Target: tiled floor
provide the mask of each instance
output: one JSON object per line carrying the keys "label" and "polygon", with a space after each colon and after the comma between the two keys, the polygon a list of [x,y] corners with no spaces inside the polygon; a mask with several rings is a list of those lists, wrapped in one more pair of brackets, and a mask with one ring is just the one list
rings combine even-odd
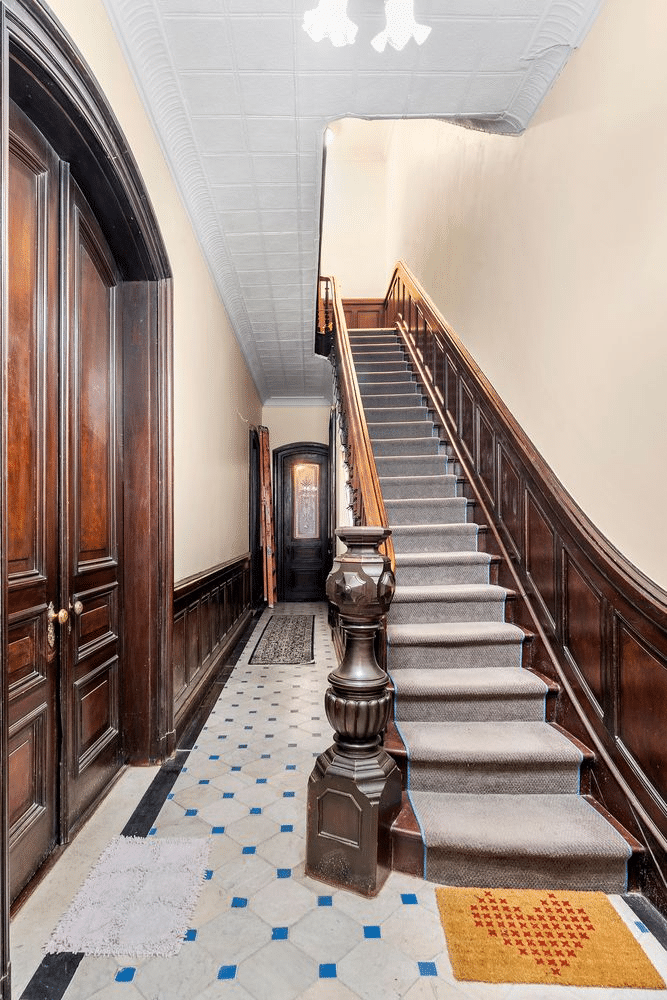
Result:
{"label": "tiled floor", "polygon": [[[667,997],[667,992],[457,983],[453,977],[437,912],[433,884],[393,873],[378,897],[370,901],[304,877],[306,788],[314,757],[331,743],[331,732],[322,706],[327,675],[335,663],[323,605],[280,605],[273,613],[315,613],[315,663],[307,666],[253,666],[247,663],[270,612],[265,612],[156,820],[150,836],[211,837],[210,868],[180,954],[170,959],[83,958],[64,996],[67,1000],[292,1000],[349,1000],[356,997],[372,1000],[464,998],[498,1000],[591,997]],[[109,838],[119,833],[156,770],[130,770],[17,916],[12,927],[13,995],[18,998],[42,959],[41,949],[54,925]],[[667,955],[650,933],[641,930],[636,917],[619,897],[611,899],[662,975],[667,977]]]}

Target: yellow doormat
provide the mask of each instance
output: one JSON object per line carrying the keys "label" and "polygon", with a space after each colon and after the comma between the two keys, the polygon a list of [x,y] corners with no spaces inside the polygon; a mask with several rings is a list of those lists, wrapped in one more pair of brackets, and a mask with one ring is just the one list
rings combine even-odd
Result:
{"label": "yellow doormat", "polygon": [[436,896],[455,977],[460,980],[496,983],[540,983],[617,988],[664,989],[665,984],[604,893],[438,887]]}

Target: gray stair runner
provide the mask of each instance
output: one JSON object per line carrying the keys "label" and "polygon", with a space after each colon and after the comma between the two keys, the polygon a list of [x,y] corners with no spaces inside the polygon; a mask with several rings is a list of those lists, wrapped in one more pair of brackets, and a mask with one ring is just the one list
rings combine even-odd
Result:
{"label": "gray stair runner", "polygon": [[630,847],[622,835],[579,794],[582,753],[575,743],[545,720],[546,683],[522,666],[523,631],[505,620],[510,592],[490,582],[490,557],[479,548],[482,528],[474,522],[455,460],[448,456],[446,445],[439,438],[395,331],[359,330],[349,333],[353,355],[395,549],[397,586],[387,628],[388,666],[395,690],[395,718],[408,752],[409,793],[425,844],[425,877],[451,885],[625,891]]}

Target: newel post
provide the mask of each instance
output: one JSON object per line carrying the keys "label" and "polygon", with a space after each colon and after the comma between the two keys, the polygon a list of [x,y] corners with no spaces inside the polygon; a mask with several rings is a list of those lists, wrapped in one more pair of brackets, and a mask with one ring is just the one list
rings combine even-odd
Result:
{"label": "newel post", "polygon": [[371,897],[380,890],[390,870],[391,856],[390,827],[401,807],[401,772],[380,744],[390,714],[391,694],[387,687],[387,674],[377,663],[374,646],[376,633],[393,597],[395,583],[389,560],[377,548],[390,534],[389,528],[358,526],[339,528],[336,533],[348,550],[336,558],[326,586],[328,599],[338,607],[346,642],[344,659],[328,678],[331,685],[325,695],[326,716],[335,732],[334,744],[319,756],[308,783],[306,874]]}

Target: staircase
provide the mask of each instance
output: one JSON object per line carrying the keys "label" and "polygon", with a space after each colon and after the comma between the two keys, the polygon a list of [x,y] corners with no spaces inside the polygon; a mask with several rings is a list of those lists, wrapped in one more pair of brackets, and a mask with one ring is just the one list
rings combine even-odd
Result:
{"label": "staircase", "polygon": [[492,557],[483,550],[484,526],[475,522],[474,504],[465,497],[459,469],[445,442],[440,441],[395,330],[350,330],[350,343],[396,555],[396,590],[387,628],[387,666],[395,689],[395,723],[407,750],[407,791],[420,828],[424,849],[424,874],[429,880],[454,885],[625,891],[632,842],[580,793],[583,770],[591,753],[547,719],[547,697],[554,685],[522,666],[527,634],[511,622],[512,593],[494,582],[497,568]]}

